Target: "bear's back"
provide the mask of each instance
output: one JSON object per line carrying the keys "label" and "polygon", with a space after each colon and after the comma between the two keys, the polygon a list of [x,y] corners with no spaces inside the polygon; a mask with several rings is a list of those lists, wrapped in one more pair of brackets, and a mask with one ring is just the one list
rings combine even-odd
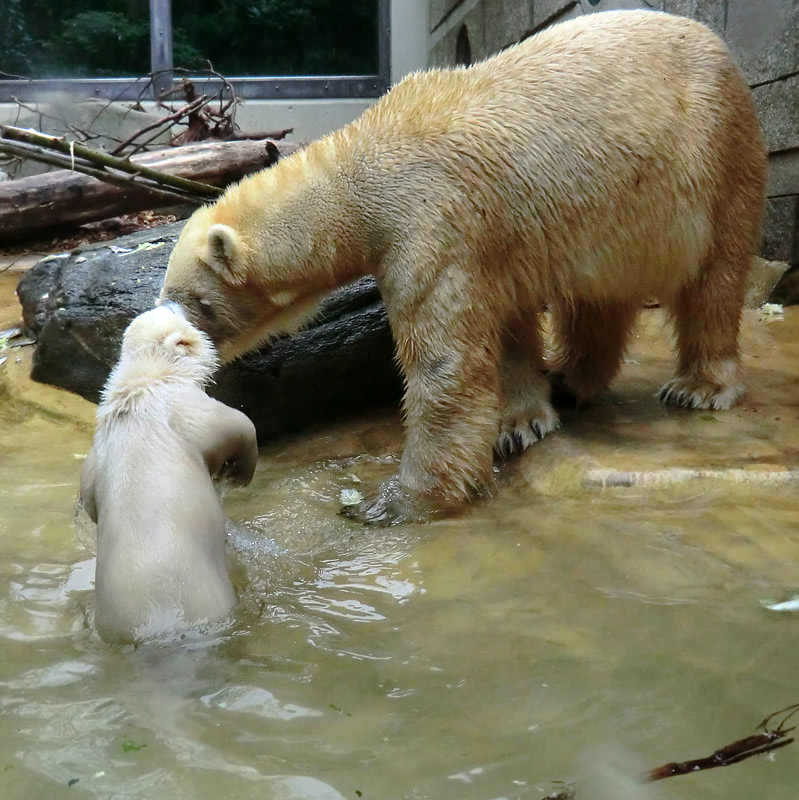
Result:
{"label": "bear's back", "polygon": [[[691,20],[651,11],[622,11],[597,13],[562,23],[471,67],[412,74],[340,135],[342,163],[364,164],[382,180],[362,180],[364,206],[372,202],[372,217],[399,227],[390,235],[399,241],[412,235],[409,230],[455,231],[470,251],[498,254],[513,249],[515,259],[523,258],[538,294],[549,295],[584,286],[588,293],[628,291],[632,254],[644,283],[668,296],[695,269],[709,246],[714,218],[732,186],[748,186],[754,199],[762,195],[765,155],[750,91],[722,41],[707,28]],[[604,228],[624,235],[598,236]]]}
{"label": "bear's back", "polygon": [[605,128],[646,126],[672,138],[701,119],[706,124],[728,107],[751,118],[754,112],[746,85],[723,42],[706,27],[689,19],[652,11],[616,11],[588,15],[559,24],[468,68],[433,70],[409,75],[350,127],[376,144],[406,140],[422,145],[439,137],[466,143],[489,134],[500,144],[518,139],[528,144],[531,136],[579,138],[582,131],[594,133],[597,124]]}

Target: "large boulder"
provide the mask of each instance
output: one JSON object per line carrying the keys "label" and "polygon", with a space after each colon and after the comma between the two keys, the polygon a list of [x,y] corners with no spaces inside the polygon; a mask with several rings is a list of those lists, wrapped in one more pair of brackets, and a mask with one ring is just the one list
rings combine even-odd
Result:
{"label": "large boulder", "polygon": [[[400,397],[401,382],[393,357],[393,344],[385,310],[373,279],[366,278],[329,295],[312,325],[294,336],[285,337],[220,369],[208,393],[246,413],[254,421],[261,441],[298,430],[313,423],[353,413]],[[17,289],[27,330],[37,341],[31,373],[35,380],[65,388],[95,402],[119,353],[123,330],[134,316],[152,307],[162,284],[168,258],[184,223],[178,222],[44,259],[25,274]]]}

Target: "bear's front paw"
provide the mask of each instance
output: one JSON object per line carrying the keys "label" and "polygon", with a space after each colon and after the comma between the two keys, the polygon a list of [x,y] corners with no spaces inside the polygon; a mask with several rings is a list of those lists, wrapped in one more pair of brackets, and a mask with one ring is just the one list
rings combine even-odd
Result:
{"label": "bear's front paw", "polygon": [[406,514],[392,501],[379,494],[354,505],[346,505],[341,508],[340,514],[354,521],[359,522],[365,525],[385,527],[403,523],[409,521]]}
{"label": "bear's front paw", "polygon": [[425,521],[431,519],[440,510],[403,487],[395,476],[381,486],[375,496],[367,498],[356,504],[343,506],[339,513],[343,516],[365,525],[385,527],[411,522]]}
{"label": "bear's front paw", "polygon": [[495,453],[501,458],[508,458],[513,455],[522,452],[532,445],[559,428],[560,422],[557,414],[548,402],[539,402],[532,408],[515,409],[508,412],[500,424],[500,431],[494,446]]}

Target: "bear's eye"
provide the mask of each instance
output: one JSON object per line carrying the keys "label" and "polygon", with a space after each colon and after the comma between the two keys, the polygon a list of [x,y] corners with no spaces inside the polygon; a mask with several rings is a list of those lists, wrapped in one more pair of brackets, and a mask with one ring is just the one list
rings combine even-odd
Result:
{"label": "bear's eye", "polygon": [[207,320],[214,320],[216,317],[212,302],[206,298],[202,297],[197,297],[196,300],[197,306],[203,318]]}

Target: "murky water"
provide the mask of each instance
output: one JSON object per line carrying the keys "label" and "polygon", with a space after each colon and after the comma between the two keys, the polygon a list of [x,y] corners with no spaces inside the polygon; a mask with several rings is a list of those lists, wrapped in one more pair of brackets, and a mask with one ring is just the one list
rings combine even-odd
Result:
{"label": "murky water", "polygon": [[564,430],[503,470],[498,497],[446,522],[381,531],[362,530],[336,515],[340,490],[373,484],[390,473],[401,448],[400,429],[392,412],[306,434],[263,450],[255,482],[227,497],[227,510],[239,527],[232,554],[241,600],[235,629],[216,641],[168,647],[121,648],[104,645],[85,622],[92,601],[93,553],[74,531],[73,512],[80,466],[91,441],[93,407],[69,395],[25,383],[26,353],[13,352],[2,371],[17,395],[0,410],[0,792],[2,798],[198,798],[485,800],[545,797],[559,780],[578,781],[578,798],[794,799],[799,786],[799,744],[733,766],[644,786],[634,780],[643,771],[669,761],[697,758],[749,733],[766,714],[799,700],[796,662],[799,614],[768,611],[760,601],[785,599],[799,590],[799,486],[742,488],[711,481],[662,488],[584,489],[584,468],[645,469],[706,466],[780,469],[799,465],[799,401],[797,392],[799,312],[780,320],[750,323],[746,342],[751,390],[746,405],[726,414],[682,413],[662,409],[650,395],[669,371],[666,339],[657,322],[647,325],[611,395],[600,406],[564,415]]}

